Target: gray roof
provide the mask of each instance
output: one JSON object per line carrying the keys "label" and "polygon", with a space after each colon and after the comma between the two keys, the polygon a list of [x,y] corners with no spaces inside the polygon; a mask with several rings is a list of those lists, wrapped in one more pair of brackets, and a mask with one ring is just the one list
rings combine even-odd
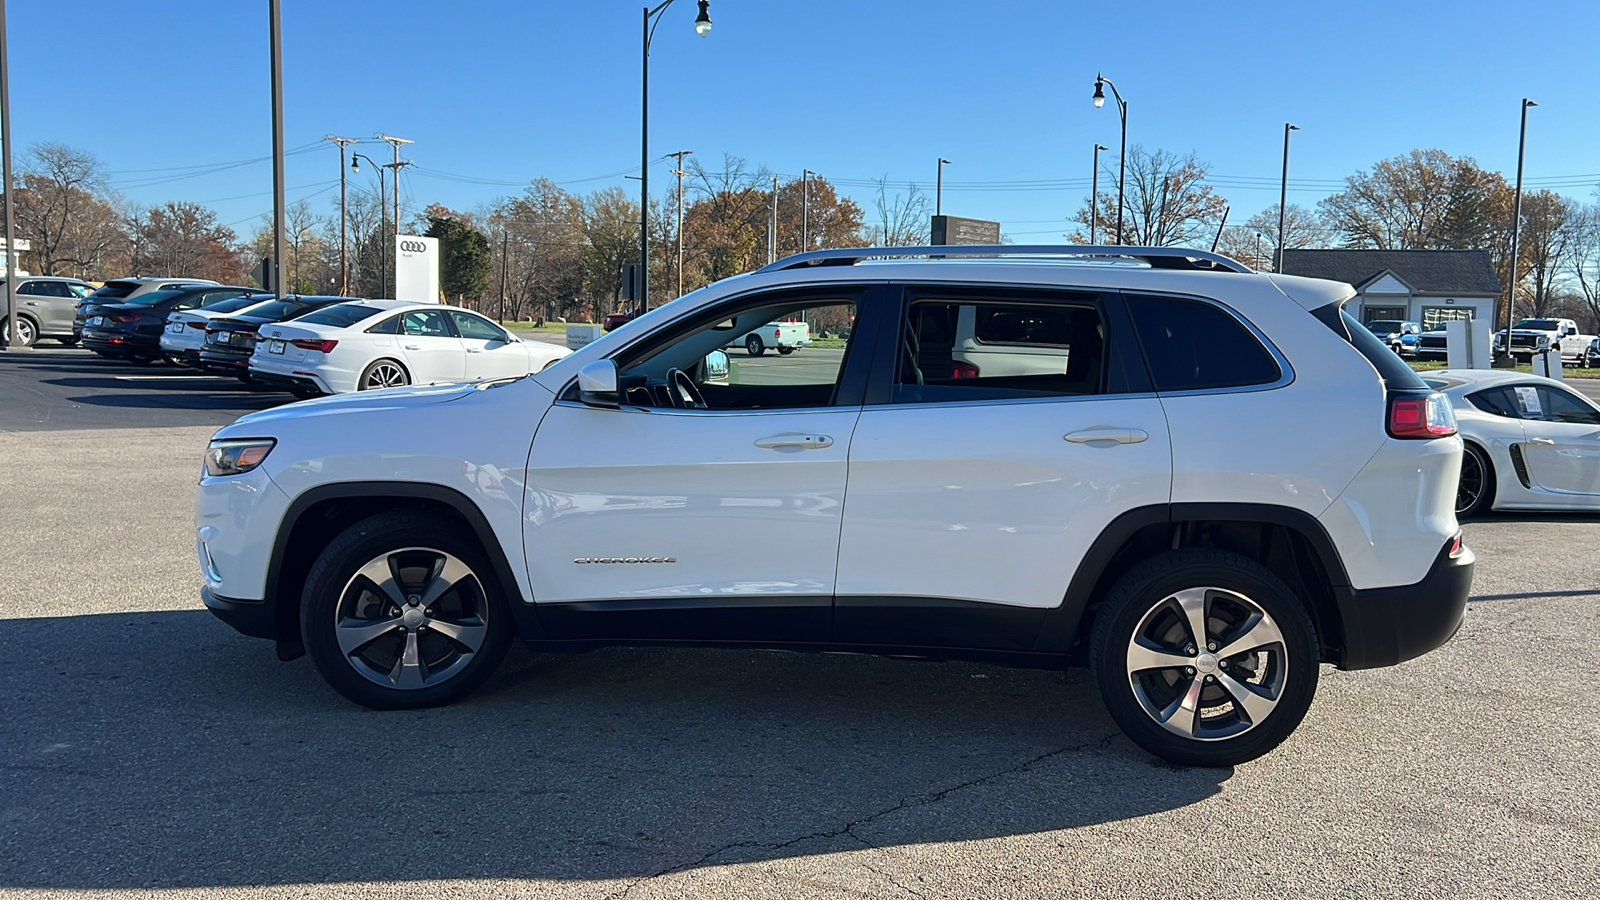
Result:
{"label": "gray roof", "polygon": [[1284,250],[1284,274],[1320,278],[1350,283],[1359,290],[1385,272],[1389,270],[1419,293],[1442,294],[1479,294],[1499,296],[1501,289],[1487,250]]}

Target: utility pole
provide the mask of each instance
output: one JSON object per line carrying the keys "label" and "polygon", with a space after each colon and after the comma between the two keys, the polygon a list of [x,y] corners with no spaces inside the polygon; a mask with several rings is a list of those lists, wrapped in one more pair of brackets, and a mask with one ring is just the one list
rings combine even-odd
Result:
{"label": "utility pole", "polygon": [[801,252],[808,252],[809,248],[809,217],[808,180],[811,173],[808,169],[803,169],[802,180],[802,241]]}
{"label": "utility pole", "polygon": [[1298,126],[1286,122],[1284,133],[1283,160],[1276,256],[1273,268],[1274,273],[1282,273],[1286,223],[1286,200],[1289,159],[1290,133],[1295,130],[1299,130]]}
{"label": "utility pole", "polygon": [[772,180],[771,210],[768,239],[768,264],[773,263],[776,259],[777,204],[778,201],[779,179],[775,175]]}
{"label": "utility pole", "polygon": [[347,201],[345,161],[347,145],[360,143],[359,140],[328,135],[322,140],[338,143],[340,154],[340,238],[341,280],[340,296],[348,296],[347,224]]}
{"label": "utility pole", "polygon": [[393,218],[396,235],[398,235],[400,222],[399,191],[400,168],[413,163],[400,160],[400,145],[405,144],[413,144],[411,140],[379,134],[375,136],[380,140],[390,143],[393,149],[394,161],[383,166],[393,170]]}
{"label": "utility pole", "polygon": [[500,282],[498,322],[504,323],[505,316],[506,285],[508,277],[509,222],[503,227],[502,242],[502,275]]}
{"label": "utility pole", "polygon": [[274,254],[270,268],[275,297],[282,299],[285,294],[282,275],[285,252],[285,198],[283,132],[281,17],[281,0],[269,0],[271,73],[272,137],[272,152],[274,208]]}
{"label": "utility pole", "polygon": [[677,176],[677,224],[676,297],[681,297],[683,293],[683,198],[683,178],[687,174],[683,169],[683,157],[690,155],[695,151],[678,151],[667,155],[676,157],[677,165],[671,172]]}
{"label": "utility pole", "polygon": [[9,326],[0,338],[0,350],[10,351],[12,335],[20,333],[20,325],[12,322],[20,322],[20,316],[16,314],[16,274],[13,202],[11,123],[9,99],[9,56],[5,0],[0,0],[0,143],[3,147],[4,213],[4,236],[6,259],[5,300],[4,317]]}

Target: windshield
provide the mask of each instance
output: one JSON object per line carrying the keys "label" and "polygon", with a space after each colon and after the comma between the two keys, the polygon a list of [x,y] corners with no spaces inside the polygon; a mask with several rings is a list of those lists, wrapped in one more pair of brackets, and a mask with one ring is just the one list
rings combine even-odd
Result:
{"label": "windshield", "polygon": [[377,308],[356,304],[336,304],[299,317],[294,321],[307,324],[329,325],[339,327],[347,327],[377,314],[383,310]]}
{"label": "windshield", "polygon": [[1524,329],[1553,331],[1559,329],[1559,324],[1558,320],[1552,319],[1525,319],[1517,322],[1513,327]]}

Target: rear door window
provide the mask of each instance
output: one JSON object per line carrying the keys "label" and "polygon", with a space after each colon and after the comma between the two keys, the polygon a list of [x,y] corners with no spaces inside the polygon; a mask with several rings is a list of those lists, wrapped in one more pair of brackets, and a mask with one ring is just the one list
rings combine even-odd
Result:
{"label": "rear door window", "polygon": [[[1284,374],[1278,362],[1255,334],[1230,312],[1214,304],[1194,299],[1152,295],[1124,294],[1155,389],[1159,392],[1210,390],[1269,385],[1279,381]],[[1378,341],[1368,330],[1357,327],[1369,340]]]}

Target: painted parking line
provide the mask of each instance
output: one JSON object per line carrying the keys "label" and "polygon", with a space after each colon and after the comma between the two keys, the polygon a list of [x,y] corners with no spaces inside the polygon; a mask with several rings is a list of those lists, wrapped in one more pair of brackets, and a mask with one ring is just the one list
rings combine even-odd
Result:
{"label": "painted parking line", "polygon": [[224,377],[213,375],[116,375],[115,380],[132,381],[175,381],[216,380]]}

